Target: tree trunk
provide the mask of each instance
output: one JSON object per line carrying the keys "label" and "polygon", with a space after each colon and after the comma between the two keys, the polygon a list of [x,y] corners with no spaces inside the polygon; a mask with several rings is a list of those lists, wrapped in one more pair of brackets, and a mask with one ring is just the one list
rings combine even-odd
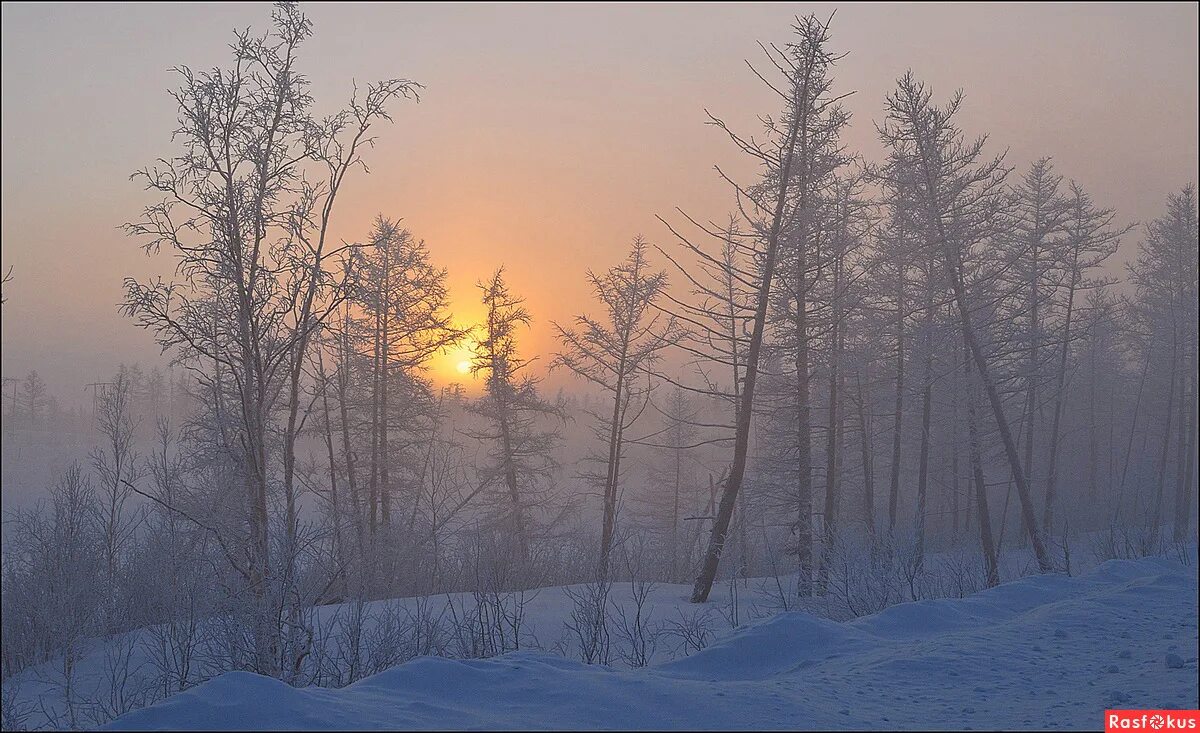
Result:
{"label": "tree trunk", "polygon": [[671,571],[670,577],[673,583],[678,577],[679,544],[680,500],[682,464],[682,447],[677,447],[673,450],[674,466],[673,499],[672,518]]}
{"label": "tree trunk", "polygon": [[[1031,248],[1030,311],[1030,331],[1027,352],[1026,396],[1025,407],[1024,481],[1032,490],[1033,482],[1033,464],[1036,414],[1038,409],[1037,398],[1037,383],[1039,368],[1039,330],[1040,326],[1039,313],[1039,250],[1038,245],[1035,241]],[[1027,520],[1022,512],[1022,527],[1027,535],[1029,530]],[[1043,527],[1046,532],[1050,531],[1050,527]],[[1035,226],[1040,226],[1040,222],[1035,222]]]}
{"label": "tree trunk", "polygon": [[1090,358],[1089,363],[1088,420],[1088,453],[1088,499],[1094,503],[1098,492],[1098,436],[1096,416],[1097,351],[1095,347],[1095,335],[1089,341]]}
{"label": "tree trunk", "polygon": [[518,542],[519,557],[523,567],[527,564],[530,558],[528,539],[516,470],[514,450],[506,403],[502,400],[498,409],[502,448],[504,456],[504,473],[506,485],[509,491],[513,514],[513,530]]}
{"label": "tree trunk", "polygon": [[348,399],[350,373],[351,369],[349,341],[349,308],[345,312],[342,335],[340,339],[341,349],[341,356],[338,374],[338,395],[342,449],[345,464],[354,531],[359,555],[357,559],[361,563],[364,557],[365,545],[361,502],[358,492],[354,456],[351,445]]}
{"label": "tree trunk", "polygon": [[[837,529],[838,497],[838,482],[841,457],[839,444],[842,437],[841,413],[839,400],[841,383],[840,364],[842,356],[843,339],[841,323],[842,316],[841,287],[843,260],[842,250],[844,239],[839,242],[833,266],[833,322],[830,337],[832,341],[832,357],[830,361],[828,419],[826,450],[826,480],[823,513],[823,542],[819,581],[819,592],[823,595],[827,592]],[[842,223],[848,214],[843,203]]]}
{"label": "tree trunk", "polygon": [[1192,495],[1195,472],[1197,445],[1197,347],[1193,343],[1189,369],[1190,391],[1181,402],[1181,409],[1188,410],[1188,425],[1186,442],[1181,438],[1181,464],[1176,492],[1175,517],[1173,537],[1176,542],[1186,542],[1190,533]]}
{"label": "tree trunk", "polygon": [[604,490],[603,521],[598,578],[602,581],[607,580],[609,573],[610,557],[615,531],[616,504],[622,446],[622,427],[623,417],[622,402],[625,396],[625,372],[628,355],[629,331],[625,329],[622,341],[622,351],[619,358],[614,391],[614,401],[610,424],[606,480]]}
{"label": "tree trunk", "polygon": [[924,559],[930,448],[931,432],[930,428],[932,405],[934,309],[933,295],[932,260],[927,265],[927,276],[924,284],[926,291],[924,333],[924,371],[922,393],[921,439],[918,472],[916,524],[916,564],[918,568],[922,567]]}
{"label": "tree trunk", "polygon": [[[370,445],[368,500],[368,525],[371,541],[374,542],[378,525],[379,479],[379,427],[381,418],[379,400],[381,372],[380,358],[381,354],[382,324],[381,317],[377,305],[374,321],[371,404]],[[382,293],[377,292],[377,302]]]}
{"label": "tree trunk", "polygon": [[334,440],[328,396],[328,382],[323,364],[323,359],[319,357],[318,364],[318,375],[321,385],[321,393],[324,417],[324,435],[329,465],[330,495],[330,506],[333,519],[332,552],[333,563],[339,584],[344,589],[345,582],[344,573],[345,561],[342,537],[342,509],[339,502],[337,482],[337,467],[335,457]]}
{"label": "tree trunk", "polygon": [[917,145],[921,155],[927,191],[931,197],[929,213],[943,251],[944,262],[950,279],[964,337],[973,358],[992,410],[1016,484],[1021,505],[1021,513],[1039,565],[1039,571],[1044,573],[1053,571],[1053,563],[1044,545],[1034,512],[1032,499],[1027,481],[999,394],[989,374],[986,360],[977,339],[966,299],[965,284],[960,262],[953,251],[937,202],[937,189],[932,179],[929,157],[922,144]]}
{"label": "tree trunk", "polygon": [[898,262],[896,329],[896,378],[892,438],[892,451],[890,471],[889,510],[889,530],[894,532],[898,517],[899,481],[901,465],[901,454],[904,400],[905,374],[904,367],[905,345],[904,321],[905,299],[905,276],[903,263]]}
{"label": "tree trunk", "polygon": [[864,518],[869,532],[873,535],[875,531],[875,507],[873,463],[873,454],[870,435],[870,425],[867,419],[869,411],[860,373],[856,372],[857,402],[857,415],[860,432],[860,443],[864,488]]}
{"label": "tree trunk", "polygon": [[1166,472],[1169,455],[1170,436],[1172,428],[1172,419],[1174,412],[1176,379],[1178,375],[1178,341],[1177,330],[1173,322],[1172,327],[1172,340],[1168,379],[1169,384],[1165,412],[1165,423],[1163,429],[1163,436],[1159,458],[1156,483],[1156,492],[1151,526],[1156,532],[1162,520],[1162,505],[1165,489]]}
{"label": "tree trunk", "polygon": [[966,382],[965,386],[966,392],[968,427],[969,455],[976,498],[981,547],[984,556],[987,578],[987,587],[994,587],[999,584],[998,562],[996,546],[993,538],[989,504],[982,464],[981,448],[976,416],[975,401],[977,390],[973,380],[971,361],[968,357],[965,361]]}
{"label": "tree trunk", "polygon": [[379,415],[378,420],[379,442],[378,454],[380,510],[380,524],[385,528],[390,526],[390,513],[391,489],[389,468],[391,459],[389,441],[390,423],[389,404],[389,388],[391,321],[391,310],[394,297],[391,280],[390,242],[385,241],[383,252],[382,298],[381,302],[382,318],[380,338],[379,375]]}
{"label": "tree trunk", "polygon": [[[736,500],[745,472],[757,374],[780,236],[790,188],[794,152],[799,138],[806,134],[809,103],[808,94],[808,77],[803,82],[801,94],[790,125],[781,165],[772,222],[766,238],[766,249],[762,262],[762,277],[756,296],[756,307],[746,361],[744,385],[737,410],[733,460],[721,497],[701,571],[695,583],[690,602],[701,603],[706,601],[714,582]],[[807,68],[810,74],[816,49],[810,51]]]}
{"label": "tree trunk", "polygon": [[1047,484],[1043,517],[1043,526],[1047,532],[1053,532],[1054,506],[1056,500],[1057,466],[1057,459],[1060,442],[1061,418],[1064,406],[1066,385],[1066,370],[1069,353],[1072,325],[1074,298],[1077,285],[1078,255],[1073,258],[1071,279],[1068,288],[1067,308],[1065,315],[1063,336],[1057,372],[1055,399],[1052,421],[1047,472]]}

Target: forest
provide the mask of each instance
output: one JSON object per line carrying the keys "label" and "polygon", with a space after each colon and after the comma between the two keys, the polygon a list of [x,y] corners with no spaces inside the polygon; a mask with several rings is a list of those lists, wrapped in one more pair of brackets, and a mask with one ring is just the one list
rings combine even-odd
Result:
{"label": "forest", "polygon": [[[146,207],[125,213],[128,242],[172,275],[125,279],[120,313],[161,347],[163,364],[128,364],[88,388],[92,409],[62,407],[36,371],[4,382],[4,459],[18,461],[30,434],[69,433],[87,456],[49,481],[44,499],[6,511],[3,526],[3,727],[91,728],[231,671],[249,671],[293,685],[340,688],[421,655],[474,660],[532,648],[591,663],[635,668],[700,651],[723,629],[792,610],[844,622],[913,601],[964,597],[1032,574],[1075,575],[1104,560],[1168,556],[1195,568],[1197,475],[1197,203],[1194,183],[1173,180],[1156,219],[1131,224],[1047,157],[1015,161],[986,131],[961,126],[974,90],[935,89],[913,72],[902,73],[868,121],[885,155],[871,160],[844,142],[853,79],[839,78],[838,16],[803,15],[753,51],[739,83],[764,87],[775,102],[750,130],[725,123],[718,97],[704,122],[755,177],[714,170],[729,192],[727,211],[658,211],[658,230],[628,233],[621,259],[588,259],[558,276],[590,295],[590,308],[561,320],[532,310],[502,262],[476,286],[469,325],[456,315],[440,254],[455,243],[425,240],[406,223],[404,206],[340,226],[362,234],[351,242],[330,233],[345,201],[367,186],[375,141],[396,133],[426,88],[409,78],[349,83],[345,107],[314,99],[304,50],[316,29],[297,4],[271,9],[269,31],[237,30],[220,67],[176,67],[169,100],[178,122],[159,158],[132,172]],[[534,598],[562,586],[557,641],[528,631]],[[650,620],[643,606],[661,586],[683,586],[671,615]],[[61,702],[35,711],[17,684],[30,673]],[[558,346],[536,354],[524,342],[532,321],[550,322]],[[450,358],[458,376],[448,380],[430,365]],[[546,374],[569,378],[567,389],[547,386]]]}

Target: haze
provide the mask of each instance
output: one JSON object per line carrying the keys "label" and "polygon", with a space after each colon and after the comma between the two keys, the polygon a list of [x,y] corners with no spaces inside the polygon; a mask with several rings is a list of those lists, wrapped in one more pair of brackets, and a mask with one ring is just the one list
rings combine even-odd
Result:
{"label": "haze", "polygon": [[[799,13],[829,14],[834,5],[305,5],[316,32],[303,49],[301,68],[311,78],[320,109],[344,103],[349,84],[402,75],[426,85],[421,103],[396,105],[394,126],[379,129],[380,144],[368,155],[372,174],[352,180],[335,223],[342,239],[363,239],[376,212],[399,218],[428,242],[436,262],[449,269],[454,309],[466,322],[480,314],[474,281],[505,263],[515,290],[526,296],[535,321],[524,350],[545,355],[554,348],[549,325],[588,307],[582,271],[615,263],[636,233],[667,243],[667,233],[653,216],[680,207],[700,217],[719,218],[733,203],[711,168],[715,162],[751,173],[717,130],[703,125],[705,108],[752,132],[755,114],[775,106],[742,63],[757,56],[756,41],[785,42],[791,17]],[[153,363],[159,349],[116,310],[123,277],[169,266],[165,257],[149,261],[118,228],[152,198],[127,178],[131,171],[171,151],[173,64],[201,67],[227,63],[231,28],[267,25],[267,10],[256,5],[38,5],[5,3],[3,12],[3,266],[14,270],[3,312],[3,374],[16,378],[35,368],[64,403],[86,397],[81,386],[111,373],[119,361]],[[838,67],[838,86],[858,90],[847,103],[855,116],[843,142],[870,158],[881,150],[875,132],[885,93],[908,67],[932,84],[940,97],[961,86],[967,98],[961,121],[970,133],[985,133],[1019,170],[1040,155],[1053,155],[1058,172],[1076,179],[1126,222],[1152,219],[1168,193],[1197,178],[1196,5],[850,6],[838,8],[833,47],[852,51]]]}

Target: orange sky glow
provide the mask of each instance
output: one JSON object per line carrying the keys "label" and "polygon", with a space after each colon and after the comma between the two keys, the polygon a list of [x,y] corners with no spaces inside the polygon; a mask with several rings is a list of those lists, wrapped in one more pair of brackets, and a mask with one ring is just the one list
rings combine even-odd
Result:
{"label": "orange sky glow", "polygon": [[[706,108],[740,131],[755,133],[756,115],[776,113],[776,102],[744,66],[757,56],[756,41],[786,42],[792,15],[833,12],[835,4],[496,5],[305,4],[316,34],[302,49],[301,64],[322,112],[346,102],[352,82],[400,76],[425,84],[421,103],[399,103],[367,158],[371,173],[355,175],[346,186],[333,223],[337,239],[363,241],[377,213],[397,219],[428,243],[434,264],[447,269],[455,319],[461,326],[477,322],[482,311],[475,283],[502,265],[533,318],[521,350],[543,373],[556,347],[551,324],[595,308],[583,274],[618,262],[636,234],[668,247],[672,237],[654,215],[680,221],[676,206],[701,220],[722,220],[735,204],[712,165],[748,181],[756,172],[703,117]],[[35,368],[65,400],[85,398],[81,386],[112,373],[119,362],[158,363],[153,340],[117,313],[123,276],[171,275],[169,257],[148,258],[118,228],[151,199],[127,178],[134,169],[174,152],[171,66],[227,64],[233,27],[266,28],[270,11],[258,4],[3,5],[3,266],[14,271],[3,312],[3,376],[16,378]],[[844,143],[870,160],[879,159],[875,128],[885,95],[907,68],[928,81],[941,99],[961,87],[967,96],[960,120],[969,133],[990,133],[990,146],[1020,170],[1038,156],[1053,155],[1058,172],[1083,184],[1100,204],[1115,207],[1122,222],[1144,222],[1158,215],[1166,194],[1197,178],[1197,10],[1194,4],[1124,5],[850,5],[839,8],[832,27],[834,49],[850,51],[836,71],[836,89],[856,93],[845,102],[854,116]],[[438,382],[471,384],[469,344],[433,358],[429,372]],[[567,375],[553,374],[550,386],[573,384]]]}

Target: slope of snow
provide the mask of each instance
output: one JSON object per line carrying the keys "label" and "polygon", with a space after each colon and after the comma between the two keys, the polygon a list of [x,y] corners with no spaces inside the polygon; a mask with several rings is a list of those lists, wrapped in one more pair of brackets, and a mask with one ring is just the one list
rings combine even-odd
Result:
{"label": "slope of snow", "polygon": [[[110,729],[332,729],[595,728],[624,729],[1028,728],[1099,729],[1104,708],[1197,708],[1197,583],[1195,570],[1165,559],[1107,562],[1082,577],[1038,576],[1018,580],[967,598],[904,604],[843,624],[800,613],[781,614],[733,634],[688,657],[638,671],[589,666],[545,653],[519,652],[480,662],[421,657],[341,689],[297,688],[250,673],[229,673],[112,722]],[[1183,666],[1169,666],[1167,655],[1176,655]]]}
{"label": "slope of snow", "polygon": [[[71,688],[78,726],[95,727],[112,718],[94,702],[111,707],[111,700],[125,696],[127,709],[139,708],[164,698],[158,681],[160,673],[152,659],[157,652],[153,629],[141,629],[87,642],[76,660]],[[642,611],[647,625],[686,624],[714,639],[730,632],[735,587],[725,580],[715,585],[709,603],[698,607],[688,602],[692,586],[657,582],[651,585]],[[21,727],[32,730],[57,730],[71,727],[60,659],[26,669],[3,682],[4,702],[21,709]],[[569,593],[583,593],[583,585],[546,587],[524,592],[523,619],[519,636],[520,650],[554,651],[560,656],[578,657],[578,641],[567,627],[574,605]],[[366,637],[387,617],[415,613],[422,604],[429,616],[449,623],[453,609],[474,608],[475,601],[469,592],[442,595],[369,601],[361,609]],[[774,615],[778,605],[771,595],[777,584],[774,578],[740,579],[735,590],[740,621]],[[352,604],[333,604],[311,608],[313,625],[325,631],[320,640],[327,654],[335,654],[343,641],[337,634],[338,626],[355,613]],[[693,651],[681,637],[662,633],[650,656],[652,662],[667,662]],[[628,581],[614,583],[609,592],[609,610],[634,614],[633,587]],[[195,655],[192,685],[223,673],[204,664],[211,638],[201,634],[204,640]],[[622,657],[630,645],[613,630],[611,661],[614,666],[626,666]],[[128,653],[128,679],[112,669],[112,656],[118,653]],[[782,587],[794,587],[794,578],[781,578]],[[506,602],[515,603],[516,594],[505,594]],[[208,628],[214,620],[201,622]],[[120,687],[113,678],[122,679]]]}

